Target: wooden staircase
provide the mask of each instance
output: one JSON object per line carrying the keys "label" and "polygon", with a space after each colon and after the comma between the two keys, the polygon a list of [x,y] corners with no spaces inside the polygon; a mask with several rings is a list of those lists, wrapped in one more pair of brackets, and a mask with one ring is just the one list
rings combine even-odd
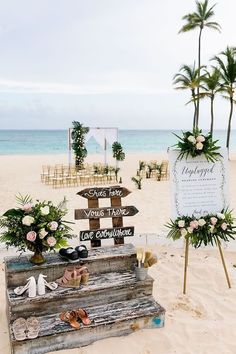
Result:
{"label": "wooden staircase", "polygon": [[[143,281],[137,281],[134,274],[135,256],[135,247],[129,244],[94,248],[89,251],[89,256],[84,261],[90,272],[90,278],[88,284],[77,288],[59,288],[54,291],[48,290],[45,295],[28,298],[26,293],[17,297],[12,290],[17,286],[25,284],[29,276],[37,276],[41,273],[47,276],[47,281],[53,281],[63,275],[67,263],[56,254],[47,255],[47,263],[40,266],[36,266],[29,263],[27,256],[19,258],[9,257],[5,259],[6,278],[7,311],[9,323],[11,347],[14,354],[39,354],[57,350],[81,347],[103,338],[125,335],[139,329],[160,327],[164,325],[165,310],[152,298],[153,279],[149,276]],[[40,329],[39,336],[35,339],[27,339],[23,341],[16,341],[11,327],[14,320],[19,317],[26,318],[30,316],[37,316],[40,322]],[[83,326],[78,330],[73,329],[67,323],[60,321],[59,314],[64,311],[80,308],[85,308],[92,322],[90,326]]]}

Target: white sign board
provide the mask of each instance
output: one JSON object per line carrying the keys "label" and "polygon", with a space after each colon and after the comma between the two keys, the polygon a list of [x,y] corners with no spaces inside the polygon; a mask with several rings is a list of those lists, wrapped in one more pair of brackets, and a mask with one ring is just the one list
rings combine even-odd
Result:
{"label": "white sign board", "polygon": [[220,212],[223,208],[227,208],[229,204],[228,197],[228,190],[227,186],[228,182],[228,167],[227,150],[221,149],[221,158],[214,162],[208,162],[204,156],[194,158],[190,157],[186,160],[184,157],[182,160],[178,159],[179,151],[175,150],[171,150],[169,153],[170,167],[170,176],[172,192],[172,216],[174,219],[181,215],[198,217],[213,213]]}

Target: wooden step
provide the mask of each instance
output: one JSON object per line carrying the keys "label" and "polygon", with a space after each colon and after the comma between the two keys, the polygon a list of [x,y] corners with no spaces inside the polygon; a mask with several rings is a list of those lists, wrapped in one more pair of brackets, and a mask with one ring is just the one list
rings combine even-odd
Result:
{"label": "wooden step", "polygon": [[[30,276],[34,276],[37,278],[40,273],[47,275],[47,281],[52,281],[60,277],[61,277],[68,262],[61,259],[58,253],[53,253],[49,254],[46,254],[46,263],[39,265],[34,265],[29,262],[29,258],[33,255],[31,254],[18,257],[5,257],[6,283],[7,288],[12,287],[16,287],[25,284],[27,280]],[[89,269],[90,274],[101,273],[130,270],[133,269],[136,259],[136,254],[135,247],[131,244],[126,244],[122,245],[118,245],[94,248],[89,250],[88,258],[82,260]],[[79,265],[79,262],[74,265]]]}
{"label": "wooden step", "polygon": [[40,330],[38,338],[32,340],[16,341],[10,325],[10,335],[13,354],[41,354],[53,351],[81,347],[92,343],[100,339],[115,336],[121,336],[131,333],[136,330],[146,328],[153,328],[162,327],[164,324],[165,310],[151,297],[139,299],[134,299],[127,301],[116,302],[111,304],[99,305],[86,308],[92,323],[88,326],[81,325],[81,329],[77,330],[70,327],[68,323],[62,322],[59,318],[59,313],[43,316],[38,318],[40,322]]}
{"label": "wooden step", "polygon": [[54,291],[47,290],[46,294],[42,296],[38,296],[34,298],[28,298],[26,293],[20,296],[15,295],[13,288],[7,289],[7,295],[10,319],[13,320],[22,315],[27,316],[32,315],[44,315],[54,313],[59,309],[63,311],[69,308],[95,306],[98,302],[106,304],[113,302],[128,300],[152,295],[153,280],[149,275],[145,281],[137,281],[135,276],[132,271],[125,272],[114,272],[97,274],[91,275],[88,284],[80,286],[80,288],[65,288],[59,287]]}

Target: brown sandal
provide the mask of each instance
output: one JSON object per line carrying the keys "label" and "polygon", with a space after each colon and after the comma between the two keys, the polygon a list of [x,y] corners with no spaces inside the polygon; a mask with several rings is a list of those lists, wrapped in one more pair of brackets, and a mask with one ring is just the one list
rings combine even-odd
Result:
{"label": "brown sandal", "polygon": [[88,283],[89,277],[89,272],[87,267],[85,266],[77,266],[76,269],[78,277],[80,274],[81,276],[81,284],[86,285]]}
{"label": "brown sandal", "polygon": [[78,315],[77,317],[77,312],[75,311],[66,311],[68,312],[64,312],[60,314],[60,318],[61,320],[70,324],[70,326],[76,329],[78,329],[80,328],[80,324],[77,321]]}
{"label": "brown sandal", "polygon": [[87,313],[84,309],[80,308],[74,311],[76,314],[77,318],[79,318],[82,322],[84,325],[88,325],[91,324],[91,320],[89,318]]}
{"label": "brown sandal", "polygon": [[56,280],[59,286],[64,287],[78,287],[80,286],[81,278],[81,274],[78,274],[78,273],[75,267],[67,267],[64,272],[64,275],[60,278]]}

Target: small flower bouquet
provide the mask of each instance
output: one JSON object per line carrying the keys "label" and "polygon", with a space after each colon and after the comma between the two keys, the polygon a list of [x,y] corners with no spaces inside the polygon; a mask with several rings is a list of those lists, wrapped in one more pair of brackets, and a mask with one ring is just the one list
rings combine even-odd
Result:
{"label": "small flower bouquet", "polygon": [[206,157],[207,161],[215,162],[221,155],[218,151],[221,147],[216,145],[218,140],[213,141],[212,136],[209,132],[206,136],[202,134],[202,130],[194,129],[193,132],[188,131],[184,132],[182,137],[178,136],[179,135],[173,134],[180,140],[175,146],[180,150],[179,159],[185,158],[187,159],[189,155],[193,158],[202,154]]}
{"label": "small flower bouquet", "polygon": [[172,238],[174,240],[180,239],[182,237],[188,237],[192,245],[196,248],[200,247],[202,243],[205,245],[212,244],[210,245],[216,244],[219,239],[227,242],[235,238],[234,236],[236,232],[234,224],[234,219],[231,211],[226,210],[222,210],[221,213],[213,214],[209,214],[205,216],[198,219],[194,217],[186,216],[179,217],[174,221],[172,220],[166,225],[170,230],[167,237]]}
{"label": "small flower bouquet", "polygon": [[36,253],[31,258],[32,263],[42,263],[45,261],[42,253],[44,251],[51,251],[55,249],[67,246],[67,239],[72,237],[69,233],[72,229],[66,224],[70,223],[62,219],[67,213],[65,198],[58,206],[53,205],[51,201],[37,201],[33,206],[31,196],[22,197],[21,195],[17,197],[20,207],[6,211],[0,219],[0,227],[5,229],[0,236],[0,242],[5,242],[7,247],[12,246],[17,247],[19,251],[24,251],[27,249]]}

